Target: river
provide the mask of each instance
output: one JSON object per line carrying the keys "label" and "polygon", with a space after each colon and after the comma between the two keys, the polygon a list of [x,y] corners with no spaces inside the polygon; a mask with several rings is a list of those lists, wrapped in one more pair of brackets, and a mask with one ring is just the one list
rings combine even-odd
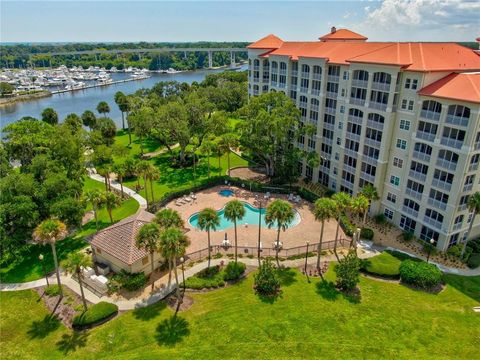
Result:
{"label": "river", "polygon": [[[200,82],[205,78],[207,74],[224,71],[224,69],[217,69],[213,70],[201,70],[171,74],[161,74],[153,73],[151,77],[147,79],[132,81],[100,87],[86,89],[52,95],[52,96],[29,101],[19,102],[6,106],[0,107],[0,131],[7,125],[20,119],[26,116],[41,118],[41,113],[45,108],[50,107],[56,110],[61,122],[69,113],[75,113],[80,116],[86,110],[90,110],[96,112],[96,106],[101,101],[106,101],[109,105],[111,110],[109,115],[116,123],[119,128],[121,125],[121,113],[114,101],[114,95],[117,91],[121,91],[126,94],[130,94],[141,88],[149,88],[158,82],[163,81],[175,81],[191,83],[195,81]],[[130,74],[120,73],[112,73],[111,76],[114,81],[127,78]],[[248,69],[246,65],[243,65],[242,70]]]}

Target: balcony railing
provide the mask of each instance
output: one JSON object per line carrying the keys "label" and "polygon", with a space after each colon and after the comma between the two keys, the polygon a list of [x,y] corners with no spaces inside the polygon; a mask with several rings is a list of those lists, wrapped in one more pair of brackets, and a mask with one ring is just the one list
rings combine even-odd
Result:
{"label": "balcony railing", "polygon": [[258,77],[254,77],[253,79],[254,83],[258,83],[259,82],[259,78]]}
{"label": "balcony railing", "polygon": [[286,75],[287,74],[287,70],[285,69],[281,69],[280,71],[279,69],[279,74],[282,75]]}
{"label": "balcony railing", "polygon": [[304,78],[308,79],[309,77],[309,72],[301,72],[301,77]]}
{"label": "balcony railing", "polygon": [[298,70],[292,70],[291,72],[291,76],[294,77],[298,76]]}
{"label": "balcony railing", "polygon": [[446,120],[446,124],[447,123],[455,125],[463,126],[467,127],[468,126],[469,118],[447,114]]}
{"label": "balcony railing", "polygon": [[359,98],[351,97],[349,102],[351,103],[349,104],[360,106],[364,106],[366,100],[364,99]]}
{"label": "balcony railing", "polygon": [[313,73],[313,77],[312,75],[313,80],[321,80],[322,74],[317,73]]}
{"label": "balcony railing", "polygon": [[253,68],[255,71],[258,71],[260,67],[258,66],[260,65],[254,65]]}
{"label": "balcony railing", "polygon": [[461,229],[463,224],[460,222],[461,223],[454,224],[452,228],[453,232],[454,231]]}
{"label": "balcony railing", "polygon": [[312,89],[311,92],[312,95],[316,95],[316,96],[320,95],[320,90],[318,89]]}
{"label": "balcony railing", "polygon": [[363,161],[364,161],[369,164],[372,165],[377,166],[378,160],[378,159],[372,157],[364,154],[363,157]]}
{"label": "balcony railing", "polygon": [[462,205],[458,205],[457,210],[459,212],[466,210],[467,210],[468,206],[468,204],[460,204]]}
{"label": "balcony railing", "polygon": [[367,88],[368,84],[368,81],[366,80],[352,79],[352,87],[356,87]]}
{"label": "balcony railing", "polygon": [[383,130],[384,126],[384,124],[376,121],[371,120],[367,120],[367,127],[369,127],[373,129],[379,130]]}
{"label": "balcony railing", "polygon": [[410,170],[409,172],[409,176],[414,179],[418,180],[422,182],[425,182],[426,178],[426,174],[421,173],[414,170]]}
{"label": "balcony railing", "polygon": [[419,116],[425,119],[434,120],[438,121],[440,118],[440,112],[438,112],[427,110],[422,109]]}
{"label": "balcony railing", "polygon": [[357,158],[358,154],[358,152],[350,149],[345,148],[347,149],[344,149],[344,154],[351,157],[356,158]]}
{"label": "balcony railing", "polygon": [[328,145],[332,145],[333,143],[333,139],[325,137],[322,138],[323,143],[327,144]]}
{"label": "balcony railing", "polygon": [[442,210],[446,210],[447,206],[447,204],[438,200],[432,198],[428,198],[428,204],[433,206],[437,208],[438,209]]}
{"label": "balcony railing", "polygon": [[364,141],[365,144],[376,148],[380,148],[381,146],[381,142],[370,138],[366,137]]}
{"label": "balcony railing", "polygon": [[328,75],[327,79],[328,79],[329,82],[333,82],[338,83],[339,81],[339,76],[335,75]]}
{"label": "balcony railing", "polygon": [[425,215],[424,217],[424,221],[425,223],[430,225],[437,229],[441,230],[442,226],[442,222],[439,221],[431,218]]}
{"label": "balcony railing", "polygon": [[479,166],[479,163],[473,163],[475,164],[470,164],[469,167],[468,171],[474,171],[478,170]]}
{"label": "balcony railing", "polygon": [[375,181],[375,176],[372,175],[364,172],[362,171],[360,175],[362,179],[363,179],[369,182],[374,183]]}
{"label": "balcony railing", "polygon": [[371,101],[369,104],[369,108],[382,111],[386,111],[387,107],[387,104],[383,103],[382,103]]}
{"label": "balcony railing", "polygon": [[301,85],[300,90],[300,92],[303,93],[308,93],[308,88],[306,87],[302,87]]}
{"label": "balcony railing", "polygon": [[427,162],[427,163],[430,162],[431,156],[431,155],[426,154],[419,151],[414,150],[412,154],[413,158],[415,158],[419,160]]}
{"label": "balcony railing", "polygon": [[402,211],[414,217],[417,217],[418,215],[418,211],[415,210],[411,208],[404,205],[403,204]]}
{"label": "balcony railing", "polygon": [[422,195],[422,193],[418,192],[408,188],[406,188],[405,193],[405,194],[418,200],[421,201]]}
{"label": "balcony railing", "polygon": [[450,191],[452,186],[452,184],[444,181],[442,181],[438,179],[433,179],[432,182],[432,186],[448,191]]}
{"label": "balcony railing", "polygon": [[327,159],[327,160],[331,158],[331,154],[328,153],[324,151],[320,151],[321,157],[323,159]]}
{"label": "balcony railing", "polygon": [[352,122],[353,123],[358,125],[362,125],[363,121],[364,120],[360,117],[355,116],[351,115],[348,116],[348,121]]}
{"label": "balcony railing", "polygon": [[264,83],[268,83],[269,82],[269,78],[263,78],[262,81]]}
{"label": "balcony railing", "polygon": [[297,85],[290,85],[290,89],[296,91],[297,89]]}
{"label": "balcony railing", "polygon": [[463,141],[455,139],[448,138],[446,137],[442,137],[441,140],[441,144],[447,146],[458,149],[461,149],[463,145]]}
{"label": "balcony railing", "polygon": [[326,93],[326,97],[336,99],[338,96],[338,92],[334,92],[328,91]]}
{"label": "balcony railing", "polygon": [[308,105],[308,103],[306,102],[299,102],[299,107],[306,109]]}
{"label": "balcony railing", "polygon": [[271,86],[275,86],[275,88],[278,84],[278,82],[276,81],[272,81],[271,84]]}
{"label": "balcony railing", "polygon": [[372,84],[372,90],[376,90],[380,91],[389,92],[390,90],[390,84],[388,83],[377,82],[373,81]]}
{"label": "balcony railing", "polygon": [[341,184],[346,187],[352,190],[353,190],[354,184],[344,179],[343,178]]}
{"label": "balcony railing", "polygon": [[325,112],[326,114],[335,115],[336,113],[336,109],[334,108],[329,107],[325,107]]}
{"label": "balcony railing", "polygon": [[428,141],[433,142],[435,139],[436,135],[432,133],[428,132],[420,131],[422,130],[417,130],[416,135],[415,135],[417,139],[425,140]]}
{"label": "balcony railing", "polygon": [[455,171],[456,169],[457,163],[455,162],[449,161],[444,159],[438,158],[436,164],[436,165],[444,168],[450,170]]}
{"label": "balcony railing", "polygon": [[286,83],[282,82],[280,82],[279,85],[280,88],[285,88],[286,87]]}
{"label": "balcony railing", "polygon": [[356,172],[356,168],[353,167],[349,165],[345,164],[343,164],[343,170],[344,170],[350,173],[355,174]]}
{"label": "balcony railing", "polygon": [[360,142],[360,135],[355,134],[347,131],[346,136],[346,138],[353,141]]}
{"label": "balcony railing", "polygon": [[311,105],[311,110],[313,111],[317,111],[318,113],[319,109],[319,105]]}
{"label": "balcony railing", "polygon": [[467,184],[463,186],[463,190],[461,191],[465,192],[468,192],[472,190],[473,188],[473,183],[469,184]]}

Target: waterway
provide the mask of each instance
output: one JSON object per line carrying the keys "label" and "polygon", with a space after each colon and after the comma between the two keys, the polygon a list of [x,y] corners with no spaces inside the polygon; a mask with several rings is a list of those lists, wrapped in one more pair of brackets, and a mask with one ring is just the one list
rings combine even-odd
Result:
{"label": "waterway", "polygon": [[[20,119],[26,116],[41,118],[40,114],[45,108],[50,107],[56,110],[61,122],[68,114],[73,113],[80,115],[86,110],[90,110],[96,112],[96,106],[101,101],[106,101],[109,105],[111,110],[109,115],[116,123],[119,128],[121,125],[121,113],[114,101],[114,95],[117,91],[121,91],[126,94],[130,94],[142,88],[149,88],[161,81],[175,81],[191,83],[195,81],[200,83],[208,74],[225,71],[223,69],[216,69],[212,70],[202,70],[172,74],[161,74],[153,73],[151,77],[147,79],[125,82],[111,85],[55,94],[49,97],[23,102],[19,102],[6,106],[0,107],[0,130],[7,125]],[[111,76],[114,81],[127,78],[131,75],[123,73],[112,73]],[[245,70],[247,66],[243,65],[241,70]]]}

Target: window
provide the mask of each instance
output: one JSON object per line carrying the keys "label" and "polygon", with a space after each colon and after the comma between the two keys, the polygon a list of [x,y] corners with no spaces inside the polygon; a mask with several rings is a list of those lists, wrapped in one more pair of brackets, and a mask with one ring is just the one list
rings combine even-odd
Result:
{"label": "window", "polygon": [[348,182],[353,184],[355,180],[355,176],[349,172],[345,171],[342,171],[342,178]]}
{"label": "window", "polygon": [[412,88],[412,90],[416,90],[418,86],[418,81],[417,79],[413,79],[412,82],[411,90]]}
{"label": "window", "polygon": [[349,74],[348,71],[344,71],[343,75],[343,79],[346,80],[350,79],[349,78]]}
{"label": "window", "polygon": [[426,175],[428,172],[428,166],[422,163],[416,161],[412,161],[411,164],[410,170],[414,171],[421,174]]}
{"label": "window", "polygon": [[438,212],[432,209],[427,208],[425,214],[425,216],[440,223],[440,224],[443,223],[444,216]]}
{"label": "window", "polygon": [[361,170],[363,173],[373,176],[377,175],[376,174],[376,166],[362,162],[361,166]]}
{"label": "window", "polygon": [[402,130],[409,131],[410,129],[410,121],[406,120],[402,120],[404,119],[400,120],[400,129]]}
{"label": "window", "polygon": [[392,220],[394,216],[394,211],[390,210],[392,209],[385,208],[384,210],[384,214],[388,219]]}
{"label": "window", "polygon": [[400,227],[406,231],[406,232],[413,233],[415,232],[416,225],[416,221],[406,216],[402,215],[401,218],[400,223]]}
{"label": "window", "polygon": [[419,211],[420,207],[420,205],[414,201],[410,199],[406,198],[405,197],[403,204],[404,206],[417,212]]}
{"label": "window", "polygon": [[460,215],[456,217],[454,221],[454,227],[456,226],[460,227],[463,222],[464,218],[464,215]]}
{"label": "window", "polygon": [[343,113],[345,112],[345,108],[342,104],[340,107],[340,113],[344,114]]}
{"label": "window", "polygon": [[338,144],[336,145],[341,145],[341,138],[337,137],[336,143]]}
{"label": "window", "polygon": [[338,129],[341,129],[339,130],[343,129],[343,122],[339,122],[338,125]]}
{"label": "window", "polygon": [[408,105],[408,111],[413,111],[414,106],[414,102],[413,100],[409,100]]}
{"label": "window", "polygon": [[407,141],[402,139],[397,139],[396,143],[396,147],[400,149],[405,150],[407,146]]}
{"label": "window", "polygon": [[379,149],[365,145],[364,146],[363,154],[368,157],[378,160],[380,151]]}
{"label": "window", "polygon": [[350,122],[347,122],[347,132],[349,132],[353,134],[360,135],[361,133],[361,126]]}
{"label": "window", "polygon": [[358,152],[359,148],[359,144],[358,142],[347,139],[345,141],[345,148],[353,151]]}
{"label": "window", "polygon": [[417,193],[422,194],[424,190],[424,185],[409,179],[407,182],[407,189],[411,190]]}
{"label": "window", "polygon": [[407,109],[408,101],[407,99],[402,99],[401,105],[401,109],[405,110]]}
{"label": "window", "polygon": [[390,177],[390,184],[391,184],[395,186],[399,186],[400,184],[400,178],[396,176],[392,175]]}
{"label": "window", "polygon": [[393,162],[393,166],[400,168],[404,167],[403,166],[403,159],[397,158],[398,157],[394,157]]}
{"label": "window", "polygon": [[406,78],[405,85],[405,89],[410,89],[411,84],[411,80],[410,78]]}
{"label": "window", "polygon": [[368,138],[376,141],[381,142],[382,138],[382,131],[377,130],[373,129],[367,127],[366,132],[366,138]]}
{"label": "window", "polygon": [[387,194],[387,201],[391,202],[395,204],[396,202],[397,197],[396,195],[389,192]]}
{"label": "window", "polygon": [[336,152],[334,157],[336,158],[334,159],[338,161],[339,159],[339,154],[340,153]]}
{"label": "window", "polygon": [[457,244],[459,239],[459,233],[455,233],[457,234],[453,234],[450,238],[449,242],[448,247],[449,248]]}
{"label": "window", "polygon": [[434,189],[431,189],[430,192],[429,197],[434,200],[438,201],[444,204],[446,204],[448,203],[449,195],[446,194]]}
{"label": "window", "polygon": [[432,238],[434,240],[433,244],[436,245],[437,241],[438,243],[439,233],[425,226],[422,226],[421,232],[420,235],[420,239],[429,243]]}
{"label": "window", "polygon": [[345,164],[351,167],[355,168],[357,165],[357,159],[354,158],[346,155],[344,155],[344,164]]}

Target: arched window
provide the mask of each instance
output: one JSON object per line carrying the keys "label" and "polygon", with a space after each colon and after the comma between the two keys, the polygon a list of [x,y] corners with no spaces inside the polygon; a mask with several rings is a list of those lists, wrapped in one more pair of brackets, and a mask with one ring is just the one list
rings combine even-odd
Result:
{"label": "arched window", "polygon": [[443,149],[439,151],[438,157],[443,160],[449,161],[454,163],[458,163],[459,155],[449,150],[445,150]]}
{"label": "arched window", "polygon": [[387,73],[383,72],[375,72],[373,76],[373,82],[385,84],[391,84],[391,75]]}
{"label": "arched window", "polygon": [[363,70],[355,70],[353,73],[353,78],[354,80],[358,80],[368,82],[369,74],[367,71]]}
{"label": "arched window", "polygon": [[312,98],[311,101],[311,105],[318,106],[319,106],[320,103],[319,100],[318,100],[314,98]]}
{"label": "arched window", "polygon": [[254,66],[256,67],[260,65],[260,61],[257,59],[255,59],[254,62]]}
{"label": "arched window", "polygon": [[280,70],[285,70],[285,72],[287,68],[287,64],[284,62],[280,62]]}
{"label": "arched window", "polygon": [[470,117],[470,108],[462,105],[451,105],[448,107],[447,122],[455,125],[468,126],[468,121]]}
{"label": "arched window", "polygon": [[428,155],[431,155],[432,153],[432,147],[426,144],[422,143],[415,143],[414,148],[415,151]]}
{"label": "arched window", "polygon": [[310,66],[306,64],[302,64],[302,68],[301,66],[302,72],[302,77],[308,78],[309,77],[310,67]]}
{"label": "arched window", "polygon": [[355,108],[351,108],[350,110],[349,108],[349,115],[352,116],[360,118],[363,118],[363,112],[360,110]]}
{"label": "arched window", "polygon": [[278,67],[278,63],[276,61],[272,61],[272,71],[277,71]]}
{"label": "arched window", "polygon": [[377,123],[384,124],[384,119],[385,119],[382,115],[375,113],[372,113],[368,114],[368,120],[372,121]]}

